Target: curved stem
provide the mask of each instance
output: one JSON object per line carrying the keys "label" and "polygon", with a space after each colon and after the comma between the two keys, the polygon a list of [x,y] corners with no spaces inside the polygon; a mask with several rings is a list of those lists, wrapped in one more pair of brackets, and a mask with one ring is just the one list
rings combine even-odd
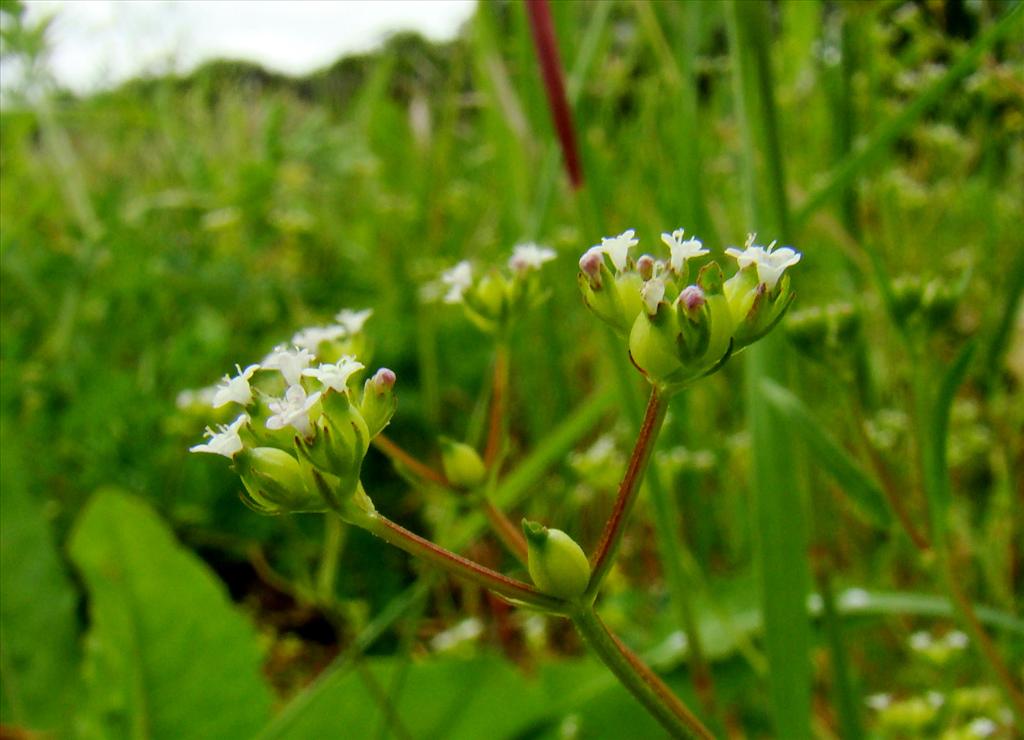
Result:
{"label": "curved stem", "polygon": [[672,737],[683,738],[691,736],[704,739],[711,739],[715,736],[680,700],[663,681],[605,626],[591,606],[587,606],[572,614],[572,620],[584,641],[619,680],[652,715]]}
{"label": "curved stem", "polygon": [[540,592],[531,585],[504,575],[448,550],[402,527],[378,513],[373,515],[372,522],[368,528],[370,532],[412,555],[468,580],[510,600],[554,613],[565,613],[566,602]]}
{"label": "curved stem", "polygon": [[641,483],[666,415],[670,396],[653,386],[644,418],[625,473],[620,485],[617,499],[606,525],[600,542],[592,558],[592,575],[586,594],[592,598],[596,595],[613,562],[624,532],[626,522],[639,493]]}

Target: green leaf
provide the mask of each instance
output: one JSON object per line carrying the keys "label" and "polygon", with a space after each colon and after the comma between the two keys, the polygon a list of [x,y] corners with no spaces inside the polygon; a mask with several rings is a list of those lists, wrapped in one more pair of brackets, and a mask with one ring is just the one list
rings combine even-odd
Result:
{"label": "green leaf", "polygon": [[145,504],[129,495],[109,490],[97,493],[83,512],[71,536],[70,552],[85,581],[90,595],[90,628],[85,671],[87,712],[81,723],[86,737],[120,738],[232,738],[252,737],[269,716],[270,692],[260,676],[261,658],[253,628],[232,606],[223,586],[196,557],[177,544],[169,530]]}
{"label": "green leaf", "polygon": [[[466,659],[436,657],[406,665],[400,658],[365,659],[357,668],[334,676],[302,714],[282,732],[274,732],[274,738],[377,737],[383,724],[388,724],[392,737],[443,740],[474,740],[487,737],[502,738],[535,737],[539,729],[557,722],[571,712],[577,714],[583,737],[658,737],[657,725],[600,664],[590,660],[568,661],[547,665],[529,674],[497,656],[483,656]],[[395,672],[403,672],[400,689],[395,690]]]}
{"label": "green leaf", "polygon": [[20,459],[20,450],[12,449],[15,438],[5,428],[1,485],[3,514],[0,518],[0,687],[0,724],[35,730],[53,730],[63,726],[71,713],[70,708],[79,658],[75,592],[57,551],[39,500],[31,495],[24,477],[25,468]]}
{"label": "green leaf", "polygon": [[814,456],[816,464],[829,473],[860,513],[879,526],[886,527],[892,523],[892,515],[888,507],[881,487],[829,433],[800,399],[791,392],[772,381],[764,380],[761,384],[764,397],[774,409],[789,420],[789,428],[799,434]]}

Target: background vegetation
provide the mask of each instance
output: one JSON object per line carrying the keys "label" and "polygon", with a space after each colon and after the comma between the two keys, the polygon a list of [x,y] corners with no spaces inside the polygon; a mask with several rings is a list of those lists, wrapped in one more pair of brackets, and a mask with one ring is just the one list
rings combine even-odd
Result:
{"label": "background vegetation", "polygon": [[[408,34],[301,80],[234,63],[212,63],[183,78],[146,79],[82,99],[55,89],[45,74],[45,32],[21,24],[16,5],[4,4],[4,51],[30,70],[0,115],[2,494],[0,596],[0,723],[6,728],[98,737],[648,737],[659,731],[582,647],[567,625],[513,610],[469,585],[439,578],[359,531],[331,532],[322,516],[261,517],[239,505],[237,478],[218,460],[186,454],[211,416],[175,400],[344,307],[373,307],[374,363],[396,370],[401,403],[389,435],[420,458],[437,464],[436,434],[480,442],[493,351],[458,311],[422,301],[421,286],[459,259],[502,262],[513,244],[534,239],[560,252],[547,274],[552,294],[512,338],[511,472],[497,492],[506,509],[565,529],[589,548],[599,534],[643,404],[642,385],[577,297],[576,258],[600,237],[636,227],[646,249],[658,249],[658,233],[683,225],[717,251],[755,232],[801,249],[795,309],[768,350],[739,359],[674,402],[655,468],[600,611],[718,730],[736,737],[1013,736],[1012,704],[954,601],[965,593],[1019,687],[1024,663],[1021,485],[1024,475],[1024,236],[1024,13],[1012,2],[781,2],[769,3],[557,2],[552,7],[582,154],[585,187],[574,193],[564,175],[524,10],[520,3],[484,3],[456,41],[436,46]],[[479,561],[515,570],[467,501],[407,482],[372,451],[363,478],[378,507],[412,529],[467,548]],[[932,544],[920,553],[905,525]]]}

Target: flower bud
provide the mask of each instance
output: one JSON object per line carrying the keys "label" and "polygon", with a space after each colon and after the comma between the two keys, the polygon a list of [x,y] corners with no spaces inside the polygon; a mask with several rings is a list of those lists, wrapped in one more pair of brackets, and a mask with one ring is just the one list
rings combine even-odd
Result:
{"label": "flower bud", "polygon": [[563,531],[545,527],[541,524],[524,519],[522,524],[528,547],[528,570],[535,585],[544,593],[567,600],[575,599],[584,593],[589,583],[591,574],[589,561],[580,546]]}
{"label": "flower bud", "polygon": [[477,452],[469,445],[442,436],[440,440],[443,468],[448,481],[459,488],[468,489],[474,489],[478,487],[485,481],[487,474],[486,467]]}
{"label": "flower bud", "polygon": [[397,399],[393,391],[396,380],[396,374],[388,368],[382,368],[365,383],[360,406],[360,413],[368,428],[368,437],[371,439],[379,434],[389,423],[397,407]]}
{"label": "flower bud", "polygon": [[314,434],[310,437],[297,439],[296,443],[300,455],[308,458],[313,465],[325,471],[344,479],[358,473],[369,446],[370,436],[368,426],[361,413],[352,403],[347,393],[327,392],[322,396],[323,414],[314,426]]}
{"label": "flower bud", "polygon": [[653,257],[646,254],[637,259],[637,271],[643,281],[650,281],[654,275],[655,261]]}
{"label": "flower bud", "polygon": [[328,506],[318,493],[307,486],[299,464],[295,457],[278,448],[259,447],[252,449],[244,449],[235,456],[234,465],[242,481],[248,496],[242,500],[259,513],[272,514],[287,512],[322,512],[327,510]]}
{"label": "flower bud", "polygon": [[716,369],[728,356],[731,340],[732,322],[727,301],[722,293],[721,270],[713,261],[703,268],[698,278],[698,284],[684,287],[671,305],[662,301],[656,305],[654,311],[641,312],[634,323],[630,335],[630,355],[633,362],[652,383],[668,386],[680,386],[691,380]]}

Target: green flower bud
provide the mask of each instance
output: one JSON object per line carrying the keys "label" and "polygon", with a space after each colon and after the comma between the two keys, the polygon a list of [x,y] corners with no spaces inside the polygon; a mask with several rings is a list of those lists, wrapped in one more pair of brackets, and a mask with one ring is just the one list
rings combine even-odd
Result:
{"label": "green flower bud", "polygon": [[242,500],[259,513],[272,514],[287,512],[322,512],[327,510],[327,505],[315,490],[308,487],[298,461],[291,454],[276,448],[258,447],[253,449],[243,449],[234,456],[234,464],[248,495]]}
{"label": "green flower bud", "polygon": [[727,302],[722,294],[721,271],[716,263],[709,263],[701,272],[698,285],[687,286],[676,295],[671,305],[660,298],[664,294],[672,295],[675,289],[663,290],[660,279],[649,280],[643,293],[648,304],[636,319],[630,334],[630,356],[635,365],[654,383],[669,386],[678,386],[717,369],[727,358],[731,342],[732,322]]}
{"label": "green flower bud", "polygon": [[563,531],[545,527],[541,524],[524,519],[522,524],[528,547],[528,570],[535,585],[544,593],[568,600],[575,599],[584,593],[589,583],[591,574],[589,561],[580,546]]}
{"label": "green flower bud", "polygon": [[597,246],[583,255],[579,261],[580,269],[578,280],[582,296],[587,307],[603,321],[609,324],[618,333],[622,335],[628,334],[637,316],[643,309],[641,294],[643,282],[639,273],[631,270],[614,273],[609,269],[602,251]]}
{"label": "green flower bud", "polygon": [[397,407],[397,399],[393,391],[396,380],[395,373],[388,368],[380,368],[375,375],[366,381],[364,388],[360,406],[360,413],[367,426],[369,439],[377,436],[389,423]]}
{"label": "green flower bud", "polygon": [[441,447],[443,468],[448,481],[457,487],[467,489],[474,489],[478,487],[485,481],[487,474],[486,467],[477,452],[469,445],[444,437],[439,439]]}
{"label": "green flower bud", "polygon": [[783,275],[774,288],[769,290],[766,284],[758,281],[756,269],[752,267],[745,267],[724,283],[724,291],[735,327],[734,334],[734,353],[763,337],[775,327],[785,314],[796,295],[790,289],[789,275]]}

